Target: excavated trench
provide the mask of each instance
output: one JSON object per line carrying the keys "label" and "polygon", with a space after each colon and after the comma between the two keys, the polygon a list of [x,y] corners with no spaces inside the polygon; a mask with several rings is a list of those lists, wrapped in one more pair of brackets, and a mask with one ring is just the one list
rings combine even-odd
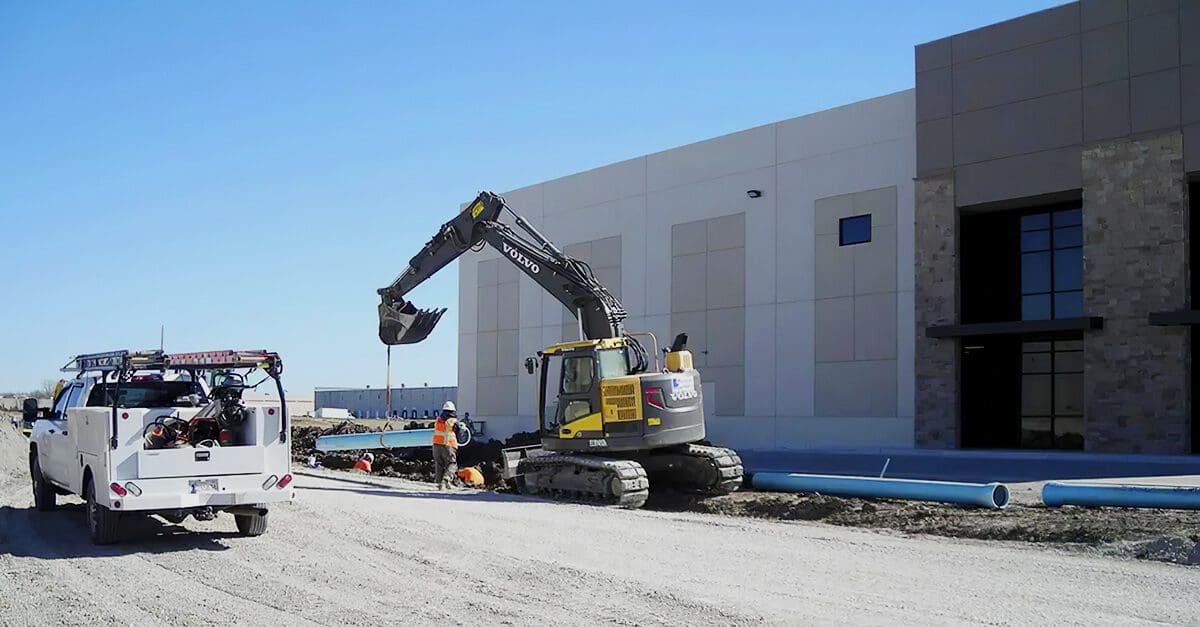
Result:
{"label": "excavated trench", "polygon": [[[752,491],[748,488],[730,495],[712,496],[653,490],[643,509],[671,512],[690,512],[786,521],[807,521],[904,533],[995,541],[1015,541],[1094,551],[1110,555],[1200,565],[1200,511],[1105,508],[1048,508],[1040,505],[1014,504],[1002,511],[922,502],[859,499],[816,494],[790,494]],[[370,428],[348,422],[332,428],[294,427],[293,453],[296,461],[303,464],[312,454],[323,467],[336,470],[349,470],[362,452],[319,453],[314,447],[317,435],[370,432]],[[537,433],[520,433],[504,441],[475,442],[459,449],[459,467],[479,465],[489,489],[503,491],[511,489],[499,480],[500,449],[537,443]],[[424,482],[433,482],[433,464],[429,448],[375,452],[374,474]]]}
{"label": "excavated trench", "polygon": [[838,526],[868,528],[906,533],[984,540],[1012,541],[1091,549],[1110,554],[1187,564],[1200,564],[1200,512],[1173,510],[1069,507],[1055,508],[1029,504],[1013,504],[1001,511],[935,503],[847,498],[818,494],[793,494],[743,491],[727,495],[703,498],[696,495],[673,493],[653,493],[645,507],[665,511],[685,511],[789,521],[816,521]]}
{"label": "excavated trench", "polygon": [[[316,437],[328,435],[371,432],[377,430],[353,423],[344,423],[329,428],[311,426],[293,427],[293,458],[296,463],[305,464],[311,455],[323,467],[335,470],[350,470],[364,451],[319,452],[315,448]],[[460,468],[474,466],[479,467],[488,489],[505,490],[506,486],[502,485],[500,474],[501,450],[506,447],[535,444],[539,441],[536,433],[518,433],[502,442],[491,440],[484,442],[474,441],[458,449],[458,464]],[[431,448],[427,447],[410,449],[374,450],[373,475],[393,477],[422,482],[434,482],[434,467]]]}

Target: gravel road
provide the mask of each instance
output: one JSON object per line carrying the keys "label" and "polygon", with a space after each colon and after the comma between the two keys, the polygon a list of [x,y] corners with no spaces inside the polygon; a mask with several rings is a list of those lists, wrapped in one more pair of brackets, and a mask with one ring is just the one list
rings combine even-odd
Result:
{"label": "gravel road", "polygon": [[123,544],[97,548],[86,539],[78,501],[66,499],[58,511],[42,515],[33,511],[25,476],[0,478],[0,623],[6,624],[382,624],[386,622],[484,624],[580,624],[889,623],[952,624],[968,622],[1081,624],[1192,623],[1200,616],[1200,570],[1158,563],[1123,560],[1010,545],[925,537],[903,537],[809,523],[778,522],[700,514],[613,510],[542,502],[508,495],[470,492],[441,494],[421,484],[383,478],[368,486],[326,477],[300,477],[297,502],[274,509],[269,533],[255,540],[235,536],[231,518],[179,526],[145,520],[128,530]]}

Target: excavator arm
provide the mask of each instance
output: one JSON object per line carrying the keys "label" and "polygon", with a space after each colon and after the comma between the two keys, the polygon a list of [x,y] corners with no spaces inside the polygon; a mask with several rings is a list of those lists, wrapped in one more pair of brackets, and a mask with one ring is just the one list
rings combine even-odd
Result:
{"label": "excavator arm", "polygon": [[[410,261],[407,267],[389,286],[379,289],[379,338],[387,345],[417,343],[429,336],[446,309],[420,309],[404,298],[410,291],[467,251],[490,245],[571,311],[579,321],[583,338],[594,339],[620,337],[624,335],[623,323],[626,313],[620,301],[597,280],[588,264],[569,256],[549,241],[525,219],[507,206],[503,198],[490,192],[481,192],[475,200],[459,215],[442,225],[438,231]],[[505,210],[511,214],[523,234],[498,221]]]}

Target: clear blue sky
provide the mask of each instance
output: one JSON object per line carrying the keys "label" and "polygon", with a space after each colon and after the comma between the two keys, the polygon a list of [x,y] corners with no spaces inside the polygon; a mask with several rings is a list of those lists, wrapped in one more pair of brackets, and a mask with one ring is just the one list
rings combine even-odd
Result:
{"label": "clear blue sky", "polygon": [[[267,347],[283,353],[289,390],[304,395],[315,386],[383,385],[384,349],[376,337],[376,288],[388,283],[440,224],[482,188],[501,191],[721,134],[911,87],[913,45],[1057,4],[1035,0],[979,1],[945,0],[804,2],[257,2],[247,3],[31,2],[0,0],[0,286],[0,392],[33,388],[76,352],[158,345],[160,323],[166,325],[167,350]],[[451,307],[430,340],[393,351],[393,384],[456,383],[457,271],[453,265],[413,293],[418,305]]]}

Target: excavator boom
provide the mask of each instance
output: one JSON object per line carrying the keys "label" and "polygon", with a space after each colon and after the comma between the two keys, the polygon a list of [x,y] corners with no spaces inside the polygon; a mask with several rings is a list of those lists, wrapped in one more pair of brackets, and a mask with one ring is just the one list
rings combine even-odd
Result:
{"label": "excavator boom", "polygon": [[[506,205],[503,198],[490,192],[482,192],[459,215],[442,225],[437,232],[411,260],[403,272],[388,286],[379,290],[379,338],[387,345],[418,343],[428,337],[445,312],[446,308],[420,309],[404,298],[408,293],[435,273],[466,252],[488,244],[552,295],[579,318],[585,339],[597,339],[624,336],[623,321],[626,316],[623,306],[595,277],[587,264],[567,255],[543,236],[526,220]],[[505,210],[510,213],[523,234],[500,222],[499,218]]]}

